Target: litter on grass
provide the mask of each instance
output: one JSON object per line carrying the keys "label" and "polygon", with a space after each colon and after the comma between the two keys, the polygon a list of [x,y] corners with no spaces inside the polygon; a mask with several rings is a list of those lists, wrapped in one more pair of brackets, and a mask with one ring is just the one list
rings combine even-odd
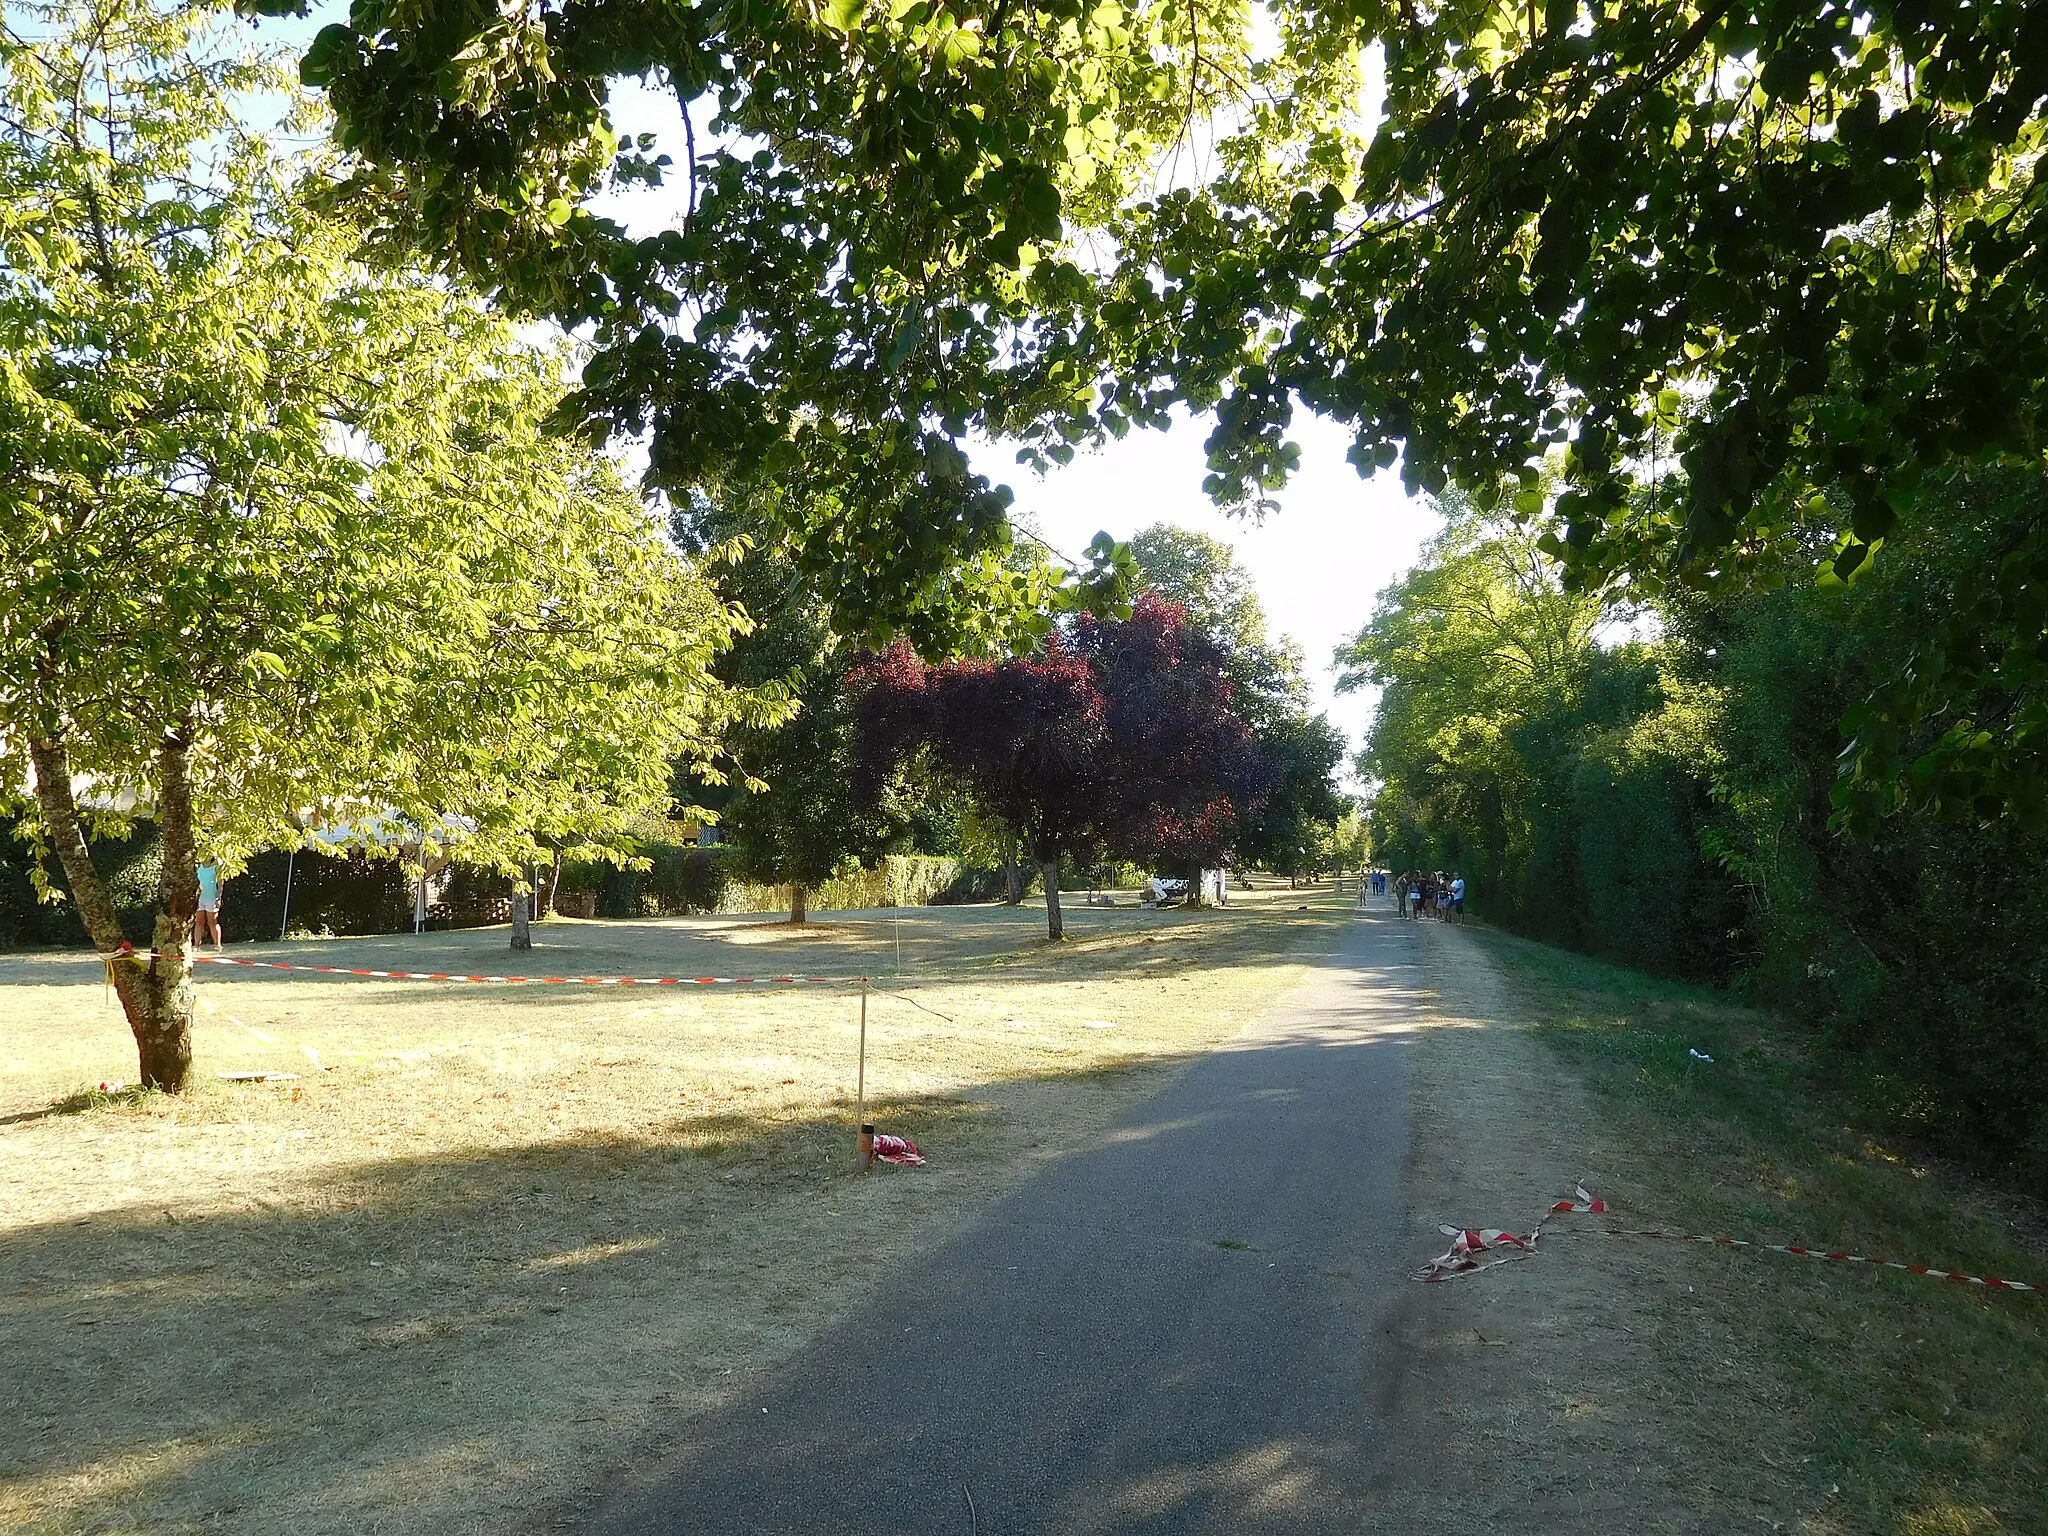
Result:
{"label": "litter on grass", "polygon": [[912,1142],[905,1138],[878,1134],[873,1138],[875,1160],[901,1165],[923,1165],[926,1161]]}

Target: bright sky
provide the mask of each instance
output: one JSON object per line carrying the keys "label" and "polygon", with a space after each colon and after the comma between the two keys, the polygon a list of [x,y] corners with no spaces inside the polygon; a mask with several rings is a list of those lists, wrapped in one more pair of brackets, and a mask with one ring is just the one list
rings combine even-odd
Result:
{"label": "bright sky", "polygon": [[1293,436],[1302,446],[1302,469],[1261,524],[1219,513],[1203,493],[1205,422],[1181,420],[1167,433],[1138,433],[1039,478],[990,446],[973,455],[978,469],[1015,490],[1019,509],[1030,515],[1044,539],[1077,561],[1097,530],[1125,540],[1152,523],[1166,522],[1208,534],[1231,544],[1258,588],[1272,632],[1293,637],[1303,648],[1318,703],[1358,746],[1371,715],[1372,701],[1365,695],[1336,696],[1332,651],[1365,623],[1376,594],[1415,561],[1422,545],[1442,524],[1425,503],[1407,498],[1394,470],[1362,481],[1344,457],[1350,439],[1342,430],[1314,418],[1297,417]]}

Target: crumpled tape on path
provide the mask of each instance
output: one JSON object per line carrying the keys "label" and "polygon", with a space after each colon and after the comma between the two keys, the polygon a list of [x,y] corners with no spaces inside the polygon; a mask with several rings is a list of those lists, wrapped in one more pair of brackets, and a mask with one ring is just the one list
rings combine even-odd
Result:
{"label": "crumpled tape on path", "polygon": [[[1416,1273],[1415,1278],[1429,1284],[1473,1273],[1520,1259],[1535,1257],[1543,1226],[1541,1221],[1525,1236],[1501,1229],[1476,1229],[1442,1226],[1439,1231],[1453,1239],[1451,1247]],[[1552,1204],[1545,1216],[1573,1212],[1605,1213],[1606,1205],[1579,1186],[1576,1201],[1562,1200]]]}
{"label": "crumpled tape on path", "polygon": [[[1566,1214],[1606,1214],[1608,1206],[1581,1186],[1575,1190],[1576,1199],[1553,1202],[1540,1222],[1525,1236],[1498,1229],[1463,1229],[1446,1225],[1439,1229],[1454,1240],[1447,1251],[1415,1272],[1414,1278],[1425,1283],[1441,1283],[1536,1255],[1544,1224],[1554,1216]],[[1665,1229],[1608,1227],[1594,1229],[1590,1235],[1662,1239],[1772,1252],[1797,1257],[1890,1269],[1994,1290],[2041,1294],[2048,1287],[2004,1278],[1986,1277],[1857,1254]]]}

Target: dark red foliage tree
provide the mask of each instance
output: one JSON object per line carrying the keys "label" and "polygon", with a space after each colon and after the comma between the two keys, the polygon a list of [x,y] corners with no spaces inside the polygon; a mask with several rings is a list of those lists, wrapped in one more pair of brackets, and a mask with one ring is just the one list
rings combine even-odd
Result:
{"label": "dark red foliage tree", "polygon": [[1193,866],[1219,862],[1240,820],[1266,791],[1270,777],[1247,728],[1230,714],[1231,690],[1215,647],[1185,626],[1178,608],[1147,597],[1127,621],[1083,621],[1070,636],[1051,636],[1041,654],[998,661],[964,660],[929,666],[901,646],[861,664],[854,670],[856,793],[871,802],[899,763],[920,748],[968,783],[982,803],[1021,830],[1043,874],[1050,939],[1063,937],[1058,878],[1060,859],[1106,849]]}
{"label": "dark red foliage tree", "polygon": [[1228,656],[1202,629],[1187,622],[1183,607],[1149,594],[1141,597],[1128,621],[1106,622],[1083,618],[1075,629],[1074,648],[1089,660],[1106,703],[1108,786],[1097,820],[1102,839],[1119,853],[1189,875],[1193,892],[1200,869],[1220,867],[1245,822],[1271,792],[1279,776],[1238,711],[1237,690],[1227,675]]}

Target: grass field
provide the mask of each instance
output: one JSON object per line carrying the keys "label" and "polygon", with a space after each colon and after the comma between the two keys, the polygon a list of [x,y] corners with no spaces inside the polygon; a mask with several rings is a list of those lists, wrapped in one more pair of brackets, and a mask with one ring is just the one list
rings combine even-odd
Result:
{"label": "grass field", "polygon": [[[1334,942],[1347,908],[1331,898],[1272,889],[1202,913],[1070,907],[1068,945],[1046,947],[1040,910],[979,907],[829,915],[800,931],[766,918],[547,923],[514,968],[501,930],[234,948],[238,956],[378,968],[567,974],[870,974],[868,1087],[871,1116],[931,1155],[928,1169],[851,1171],[858,990],[514,988],[316,978],[202,967],[197,1090],[180,1098],[83,1090],[134,1074],[133,1046],[90,955],[0,956],[0,1477],[0,1527],[21,1531],[488,1531],[540,1516],[671,1421],[720,1402],[878,1285],[916,1284],[918,1254],[1035,1163],[1080,1144],[1175,1063],[1226,1039],[1298,978],[1302,960]],[[292,1081],[233,1084],[219,1073],[296,1072]]]}
{"label": "grass field", "polygon": [[[1558,1061],[1592,1090],[1616,1154],[1614,1175],[1633,1207],[1622,1220],[1876,1256],[1980,1275],[2048,1281],[2048,1228],[2037,1205],[2000,1193],[1911,1148],[1856,1129],[1848,1098],[1792,1028],[1724,996],[1644,976],[1551,948],[1476,930],[1472,934]],[[1702,1330],[1761,1350],[1758,1364],[1790,1394],[1773,1415],[1787,1438],[1750,1450],[1792,1469],[1813,1491],[1817,1514],[1799,1529],[1912,1536],[1983,1536],[2048,1531],[2048,1295],[1998,1294],[1895,1272],[1762,1254],[1697,1250],[1693,1272],[1733,1283],[1697,1287],[1712,1316]],[[1639,1261],[1634,1252],[1600,1254],[1606,1264]]]}

